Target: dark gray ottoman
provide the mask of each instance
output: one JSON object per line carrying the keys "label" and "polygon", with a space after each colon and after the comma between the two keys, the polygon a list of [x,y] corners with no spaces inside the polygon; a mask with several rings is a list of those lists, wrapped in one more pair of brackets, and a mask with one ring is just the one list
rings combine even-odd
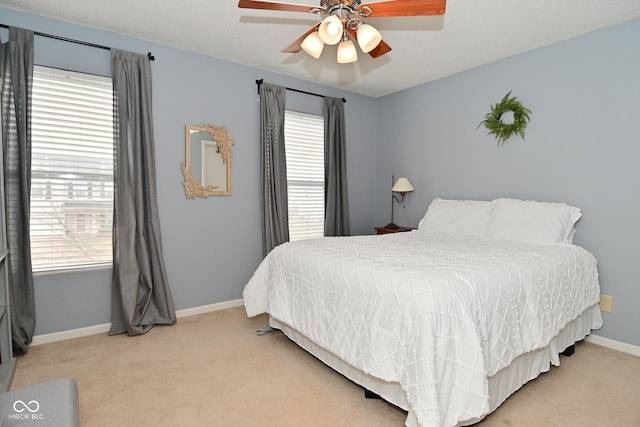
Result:
{"label": "dark gray ottoman", "polygon": [[55,380],[41,383],[5,392],[0,394],[0,427],[47,427],[51,426],[60,427],[79,427],[79,405],[77,384],[73,378],[62,378]]}

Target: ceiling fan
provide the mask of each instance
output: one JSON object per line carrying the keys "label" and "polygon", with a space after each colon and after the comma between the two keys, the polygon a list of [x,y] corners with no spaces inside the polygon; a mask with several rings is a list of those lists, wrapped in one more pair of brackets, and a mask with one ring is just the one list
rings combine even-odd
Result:
{"label": "ceiling fan", "polygon": [[362,4],[360,0],[320,0],[320,7],[258,0],[239,0],[238,8],[242,8],[311,13],[323,16],[322,21],[312,27],[308,31],[281,51],[287,53],[295,53],[303,50],[316,59],[320,56],[325,44],[333,45],[338,44],[337,63],[349,63],[357,60],[357,54],[353,40],[357,41],[362,51],[374,58],[379,57],[391,51],[391,47],[383,40],[379,32],[372,26],[364,22],[363,18],[373,18],[397,16],[416,16],[441,15],[445,13],[446,5],[446,0],[391,0]]}

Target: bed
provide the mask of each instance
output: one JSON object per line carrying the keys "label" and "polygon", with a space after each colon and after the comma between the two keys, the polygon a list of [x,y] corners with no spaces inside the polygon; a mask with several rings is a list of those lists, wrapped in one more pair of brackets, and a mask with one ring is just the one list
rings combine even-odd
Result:
{"label": "bed", "polygon": [[504,199],[488,201],[433,200],[416,231],[391,234],[303,240],[280,245],[266,256],[242,292],[248,317],[268,312],[270,326],[281,330],[293,341],[337,371],[407,412],[406,426],[445,426],[472,425],[494,410],[523,384],[561,362],[559,354],[603,324],[599,309],[599,288],[596,258],[586,250],[572,243],[580,210],[566,204]]}

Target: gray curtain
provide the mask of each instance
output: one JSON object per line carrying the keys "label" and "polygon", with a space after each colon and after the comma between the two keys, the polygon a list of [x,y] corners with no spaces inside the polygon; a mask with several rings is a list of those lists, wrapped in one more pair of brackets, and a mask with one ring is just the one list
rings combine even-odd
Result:
{"label": "gray curtain", "polygon": [[9,254],[8,272],[9,276],[9,293],[13,348],[15,354],[23,354],[32,340],[35,327],[35,307],[31,258],[29,218],[30,212],[31,160],[31,99],[34,58],[33,32],[23,29],[9,28],[9,42],[0,45],[0,68],[1,116],[6,222],[6,237]]}
{"label": "gray curtain", "polygon": [[110,335],[122,333],[137,335],[146,333],[156,324],[168,325],[176,322],[174,305],[166,275],[162,252],[161,236],[156,194],[156,178],[152,115],[152,95],[151,70],[148,56],[112,49],[111,56],[114,97],[114,171],[115,181],[113,235],[112,321]]}
{"label": "gray curtain", "polygon": [[325,146],[325,223],[324,232],[325,236],[349,236],[349,218],[347,198],[346,153],[346,139],[344,109],[343,99],[324,97],[324,106]]}
{"label": "gray curtain", "polygon": [[263,237],[263,249],[266,256],[273,248],[289,240],[288,211],[287,177],[284,132],[284,123],[286,88],[268,83],[263,83],[260,88],[260,105],[262,185]]}

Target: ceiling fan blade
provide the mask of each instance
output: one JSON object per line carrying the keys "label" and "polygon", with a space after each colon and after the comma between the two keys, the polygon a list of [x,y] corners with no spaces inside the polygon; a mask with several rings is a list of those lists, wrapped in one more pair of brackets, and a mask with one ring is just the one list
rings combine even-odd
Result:
{"label": "ceiling fan blade", "polygon": [[369,52],[369,55],[373,58],[377,58],[391,51],[392,49],[384,40],[380,40],[382,41],[373,49]]}
{"label": "ceiling fan blade", "polygon": [[257,0],[239,0],[238,6],[239,8],[260,9],[281,11],[302,12],[308,13],[312,10],[318,7],[306,5],[300,5],[284,3],[272,2]]}
{"label": "ceiling fan blade", "polygon": [[365,6],[371,8],[373,12],[370,17],[372,18],[396,16],[418,16],[441,15],[445,13],[446,5],[446,0],[387,0],[389,1],[375,2],[361,5],[358,10]]}
{"label": "ceiling fan blade", "polygon": [[[372,58],[377,58],[391,51],[393,49],[382,39],[379,44],[368,53]],[[348,33],[350,34],[353,39],[357,41],[357,32],[351,29],[347,29]]]}
{"label": "ceiling fan blade", "polygon": [[281,52],[286,53],[297,53],[302,49],[301,46],[302,43],[307,36],[317,30],[321,23],[318,23],[301,36],[288,46],[281,50]]}

